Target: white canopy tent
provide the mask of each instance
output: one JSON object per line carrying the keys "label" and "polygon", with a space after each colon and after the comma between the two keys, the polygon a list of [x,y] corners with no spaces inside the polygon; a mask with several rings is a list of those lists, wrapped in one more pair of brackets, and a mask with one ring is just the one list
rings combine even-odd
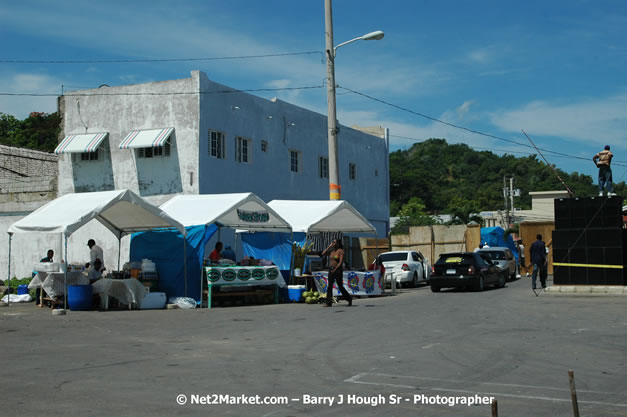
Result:
{"label": "white canopy tent", "polygon": [[[218,226],[218,234],[221,227],[254,231],[271,231],[292,233],[291,225],[279,214],[253,193],[231,193],[225,194],[177,195],[160,206],[163,211],[181,223],[186,227],[215,224]],[[201,298],[202,300],[202,283],[203,277],[201,271]]]}
{"label": "white canopy tent", "polygon": [[[136,194],[129,190],[115,190],[111,191],[66,194],[48,203],[9,227],[9,281],[10,273],[11,239],[13,234],[34,232],[47,233],[61,233],[65,238],[65,257],[67,261],[67,240],[70,235],[90,221],[95,219],[101,223],[117,237],[120,251],[120,241],[123,236],[130,233],[158,228],[177,228],[185,237],[186,231],[183,225],[159,208],[149,203]],[[120,254],[118,254],[118,269],[120,260]]]}
{"label": "white canopy tent", "polygon": [[368,233],[376,234],[376,229],[367,219],[348,202],[341,200],[272,200],[268,205],[289,222],[294,232],[302,232],[306,233],[325,232]]}
{"label": "white canopy tent", "polygon": [[293,228],[293,232],[314,233],[332,232],[376,234],[376,229],[362,214],[349,203],[343,200],[273,200],[267,204],[287,220]]}
{"label": "white canopy tent", "polygon": [[231,193],[227,194],[180,195],[174,197],[160,206],[161,209],[187,227],[215,223],[221,227],[237,228],[254,231],[271,231],[291,232],[291,226],[284,218],[253,193]]}

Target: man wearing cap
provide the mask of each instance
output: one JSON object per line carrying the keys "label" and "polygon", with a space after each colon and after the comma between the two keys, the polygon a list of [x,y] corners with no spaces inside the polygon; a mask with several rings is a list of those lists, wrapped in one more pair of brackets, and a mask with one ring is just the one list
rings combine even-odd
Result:
{"label": "man wearing cap", "polygon": [[613,196],[617,195],[613,192],[612,181],[611,161],[614,155],[610,151],[610,145],[605,145],[604,150],[594,155],[592,159],[595,164],[599,169],[598,179],[599,185],[599,196],[602,197],[605,186],[607,187],[607,196]]}
{"label": "man wearing cap", "polygon": [[90,262],[85,266],[88,268],[91,266],[95,268],[97,264],[95,262],[97,259],[100,260],[100,268],[98,268],[99,273],[104,270],[104,261],[103,252],[102,248],[97,245],[93,239],[89,239],[87,245],[90,249]]}

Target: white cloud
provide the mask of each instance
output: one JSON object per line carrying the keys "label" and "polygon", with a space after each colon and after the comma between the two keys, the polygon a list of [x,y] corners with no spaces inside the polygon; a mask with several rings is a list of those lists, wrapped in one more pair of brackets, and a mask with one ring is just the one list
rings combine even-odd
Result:
{"label": "white cloud", "polygon": [[[61,95],[61,82],[47,75],[26,73],[20,74],[0,75],[0,85],[3,87],[1,93],[6,93],[10,94],[14,93],[55,94]],[[47,96],[43,97],[31,96],[18,96],[4,95],[0,97],[0,112],[12,115],[19,119],[24,119],[32,112],[39,112],[52,113],[57,110],[56,96]]]}
{"label": "white cloud", "polygon": [[466,114],[468,114],[471,106],[474,102],[471,100],[468,101],[465,101],[462,105],[457,108],[457,115],[460,120],[462,120]]}
{"label": "white cloud", "polygon": [[585,99],[569,103],[553,103],[545,101],[538,101],[532,102],[518,109],[497,111],[489,115],[490,121],[496,126],[505,131],[518,133],[522,128],[531,135],[558,137],[572,140],[586,144],[603,145],[608,143],[623,149],[627,148],[627,92],[603,98]]}
{"label": "white cloud", "polygon": [[484,64],[490,61],[491,59],[491,55],[487,49],[476,49],[478,50],[471,51],[469,52],[468,57],[471,61],[482,64]]}

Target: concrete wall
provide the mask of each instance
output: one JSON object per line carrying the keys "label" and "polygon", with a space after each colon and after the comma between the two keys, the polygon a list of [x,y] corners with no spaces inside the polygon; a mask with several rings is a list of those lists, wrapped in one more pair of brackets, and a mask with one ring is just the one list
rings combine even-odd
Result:
{"label": "concrete wall", "polygon": [[[328,157],[327,120],[325,116],[279,100],[268,100],[245,93],[214,94],[218,91],[233,90],[209,80],[204,73],[200,73],[200,112],[200,193],[254,192],[265,201],[276,199],[303,199],[325,200],[329,198],[329,180],[319,176],[319,157]],[[377,228],[379,236],[385,236],[389,214],[387,155],[385,140],[341,125],[338,144],[340,183],[342,187],[342,198],[350,202]],[[223,132],[226,137],[226,159],[218,159],[209,155],[209,139],[208,134],[209,130]],[[236,162],[235,139],[238,135],[251,140],[251,161],[247,163]],[[300,151],[302,171],[295,173],[290,171],[290,150]],[[348,163],[356,163],[356,180],[349,179]],[[261,150],[261,141],[268,142],[267,153]]]}
{"label": "concrete wall", "polygon": [[[7,231],[12,224],[43,205],[57,196],[57,178],[58,164],[56,155],[44,152],[0,145],[0,280],[7,280],[9,271],[9,239]],[[11,259],[11,277],[23,278],[31,275],[33,263],[45,256],[48,249],[57,251],[59,236],[41,235],[35,236],[17,235],[13,237]]]}
{"label": "concrete wall", "polygon": [[[77,92],[61,97],[59,105],[62,116],[63,136],[71,134],[108,132],[109,136],[99,147],[103,157],[95,161],[80,161],[80,155],[63,154],[59,156],[59,195],[75,192],[100,191],[110,189],[129,189],[152,201],[160,204],[176,193],[198,193],[197,169],[198,165],[198,82],[197,78],[191,78],[117,87],[105,87]],[[119,145],[128,133],[134,130],[163,128],[175,127],[171,142],[171,156],[137,159],[134,150],[119,149]]]}

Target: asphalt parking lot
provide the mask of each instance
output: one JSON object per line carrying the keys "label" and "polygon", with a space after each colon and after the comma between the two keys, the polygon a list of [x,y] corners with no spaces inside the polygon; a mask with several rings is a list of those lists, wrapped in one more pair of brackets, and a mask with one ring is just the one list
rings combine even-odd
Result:
{"label": "asphalt parking lot", "polygon": [[[400,295],[356,300],[353,308],[341,303],[328,310],[318,305],[288,304],[185,310],[70,312],[65,316],[52,316],[50,310],[34,308],[33,304],[0,307],[0,356],[1,415],[30,416],[53,415],[66,416],[303,416],[491,416],[490,404],[466,405],[493,396],[498,402],[500,416],[573,416],[567,370],[574,370],[581,416],[627,416],[627,338],[626,297],[610,296],[533,295],[528,277],[501,288],[482,292],[443,291],[435,295],[427,287],[403,290]],[[251,404],[257,400],[284,404]]]}

